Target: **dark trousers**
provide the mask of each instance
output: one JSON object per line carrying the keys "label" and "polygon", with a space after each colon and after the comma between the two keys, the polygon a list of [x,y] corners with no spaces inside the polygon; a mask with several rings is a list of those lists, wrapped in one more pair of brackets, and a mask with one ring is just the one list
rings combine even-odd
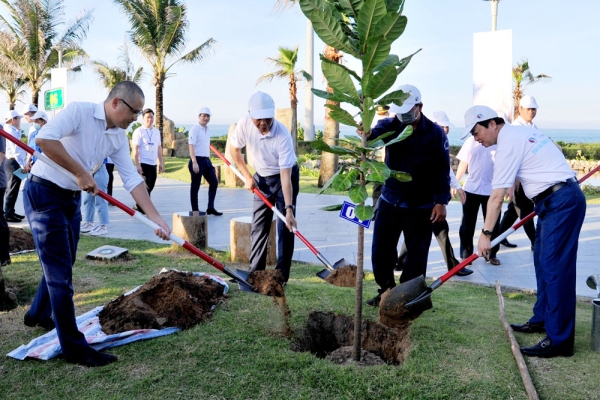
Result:
{"label": "dark trousers", "polygon": [[[0,213],[0,264],[3,264],[10,260],[9,247],[10,232],[4,213]],[[4,194],[5,194],[6,188],[0,188],[0,198],[3,198]]]}
{"label": "dark trousers", "polygon": [[536,230],[536,239],[534,247],[534,261],[537,285],[537,299],[533,309],[533,316],[529,322],[544,322],[548,336],[554,345],[564,344],[572,347],[574,342],[576,305],[576,264],[579,235],[586,211],[586,201],[578,183],[570,183],[534,206],[538,219]]}
{"label": "dark trousers", "polygon": [[[514,194],[514,201],[509,203],[508,207],[502,218],[500,225],[500,234],[511,228],[517,219],[517,218],[522,219],[534,211],[534,203],[528,198],[527,198],[520,184]],[[535,226],[533,220],[533,219],[523,225],[524,230],[530,241],[532,246],[535,244]]]}
{"label": "dark trousers", "polygon": [[16,159],[6,159],[5,166],[5,170],[7,178],[7,186],[4,198],[4,212],[5,216],[12,216],[15,212],[15,206],[18,196],[21,183],[21,179],[14,175],[14,172],[21,168]]}
{"label": "dark trousers", "polygon": [[415,208],[405,208],[397,207],[380,198],[378,203],[379,207],[375,221],[372,244],[372,265],[376,283],[380,286],[380,293],[395,286],[394,271],[398,258],[397,247],[400,236],[403,232],[407,251],[404,268],[400,279],[402,283],[419,276],[425,276],[429,249],[431,241],[432,224],[430,219],[432,208],[419,209]]}
{"label": "dark trousers", "polygon": [[[445,219],[444,221],[432,224],[433,233],[439,245],[448,269],[449,271],[460,263],[456,258],[451,244],[449,238],[449,227],[447,222]],[[404,242],[398,257],[398,267],[403,270],[407,252],[406,242]]]}
{"label": "dark trousers", "polygon": [[109,177],[107,189],[107,195],[108,193],[111,197],[112,195],[113,187],[114,175],[113,177],[114,169],[114,164],[110,163],[105,163],[108,174]]}
{"label": "dark trousers", "polygon": [[[264,270],[266,266],[267,248],[270,231],[274,213],[258,196],[254,194],[253,205],[253,215],[251,231],[250,273],[259,270]],[[294,235],[278,217],[277,222],[277,251],[278,259],[276,267],[282,274],[286,282],[288,281],[294,248]],[[267,198],[282,214],[286,215],[284,194],[283,196],[280,174],[265,177],[255,174],[254,178],[259,189]],[[299,169],[297,165],[292,168],[291,177],[293,200],[293,204],[295,207],[299,188]]]}
{"label": "dark trousers", "polygon": [[218,181],[214,167],[209,157],[204,157],[196,156],[196,161],[199,167],[199,172],[194,174],[192,161],[190,160],[188,164],[188,169],[191,175],[190,200],[191,201],[192,211],[199,211],[198,200],[198,194],[200,187],[201,179],[203,176],[209,185],[207,209],[215,209],[214,202],[216,195],[218,185]]}
{"label": "dark trousers", "polygon": [[35,320],[42,320],[53,315],[62,352],[65,357],[81,357],[89,348],[84,336],[77,328],[73,301],[72,268],[76,259],[76,253],[80,232],[81,213],[80,209],[81,195],[66,194],[66,191],[45,186],[31,181],[27,181],[24,190],[24,206],[43,271],[43,276],[28,314]]}
{"label": "dark trousers", "polygon": [[[461,225],[459,230],[461,258],[465,259],[472,255],[474,251],[473,241],[479,208],[481,207],[483,214],[484,222],[487,214],[487,204],[490,196],[487,196],[466,192],[466,200],[463,206],[463,215]],[[491,240],[495,239],[500,234],[500,215],[499,215],[493,230]],[[499,245],[492,247],[489,258],[495,257],[499,249]]]}
{"label": "dark trousers", "polygon": [[[141,163],[142,172],[142,176],[144,179],[145,183],[149,196],[154,188],[157,177],[157,166],[149,164]],[[143,209],[136,203],[135,208],[139,210],[144,213]],[[110,174],[109,177],[110,180]]]}

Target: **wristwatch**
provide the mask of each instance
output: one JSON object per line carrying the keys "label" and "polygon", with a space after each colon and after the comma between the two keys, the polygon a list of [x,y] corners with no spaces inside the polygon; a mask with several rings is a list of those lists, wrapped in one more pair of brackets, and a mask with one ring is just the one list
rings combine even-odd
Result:
{"label": "wristwatch", "polygon": [[482,233],[486,236],[490,237],[492,236],[492,232],[488,230],[482,229]]}
{"label": "wristwatch", "polygon": [[295,210],[295,206],[293,205],[286,205],[285,207],[286,211],[288,209],[292,209],[293,212]]}

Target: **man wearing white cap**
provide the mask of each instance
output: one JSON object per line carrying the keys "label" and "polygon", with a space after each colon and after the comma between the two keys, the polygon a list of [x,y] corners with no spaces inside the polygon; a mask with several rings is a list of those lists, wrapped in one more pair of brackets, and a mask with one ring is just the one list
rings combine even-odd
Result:
{"label": "man wearing white cap", "polygon": [[[21,184],[21,179],[13,173],[22,168],[23,172],[28,172],[29,168],[26,162],[26,152],[8,140],[6,146],[6,155],[5,170],[8,182],[6,192],[4,198],[4,214],[8,222],[21,222],[24,216],[15,213],[15,205],[18,197]],[[19,141],[22,135],[20,127],[22,115],[15,110],[11,110],[6,114],[5,118],[6,124],[4,129]]]}
{"label": "man wearing white cap", "polygon": [[221,216],[222,212],[217,211],[214,204],[218,185],[218,179],[216,175],[215,169],[210,159],[210,141],[211,133],[208,124],[210,122],[211,112],[208,107],[203,107],[199,110],[198,117],[198,124],[194,125],[190,130],[188,141],[189,146],[190,158],[188,166],[191,176],[190,198],[193,215],[199,215],[198,196],[202,176],[209,185],[208,196],[208,202],[206,214],[210,215]]}
{"label": "man wearing white cap", "polygon": [[22,111],[23,116],[26,121],[30,126],[28,132],[28,138],[35,129],[33,125],[33,119],[34,121],[33,115],[38,111],[37,107],[33,104],[25,104]]}
{"label": "man wearing white cap", "polygon": [[402,85],[395,90],[401,90],[410,96],[399,106],[393,104],[389,110],[395,114],[395,118],[382,119],[371,132],[369,139],[374,139],[389,131],[396,133],[382,139],[386,143],[396,138],[410,125],[413,129],[413,133],[405,139],[385,147],[385,163],[391,170],[408,172],[413,179],[408,182],[401,182],[392,177],[386,180],[380,199],[373,232],[372,251],[372,263],[375,279],[380,288],[376,297],[367,301],[367,305],[378,306],[382,295],[385,291],[396,286],[394,270],[398,260],[397,248],[400,235],[404,233],[407,255],[400,281],[402,283],[417,277],[425,275],[432,231],[432,223],[438,223],[445,220],[447,204],[450,198],[449,175],[450,162],[448,140],[441,127],[435,124],[422,114],[423,105],[420,91],[413,85]]}
{"label": "man wearing white cap", "polygon": [[504,196],[516,179],[520,181],[526,196],[534,201],[538,217],[534,253],[534,262],[537,285],[537,299],[533,309],[533,316],[523,325],[510,325],[514,331],[529,333],[547,333],[546,337],[534,346],[521,348],[522,353],[529,356],[546,357],[569,356],[573,354],[575,328],[576,294],[576,263],[579,234],[585,217],[586,204],[584,196],[572,170],[559,150],[547,136],[539,130],[528,127],[507,125],[491,108],[484,106],[474,106],[465,113],[466,128],[478,142],[487,147],[497,145],[491,195],[488,203],[487,218],[478,243],[479,254],[484,255],[490,251],[490,237],[495,219],[499,216]]}
{"label": "man wearing white cap", "polygon": [[[39,147],[35,142],[36,137],[40,130],[49,120],[49,118],[46,112],[40,110],[35,113],[31,118],[33,130],[29,132],[28,141],[28,146],[41,153],[41,149]],[[26,164],[31,168],[36,160],[31,154],[27,153],[27,159]]]}
{"label": "man wearing white cap", "polygon": [[520,99],[519,106],[519,116],[513,121],[512,125],[526,126],[537,129],[537,126],[533,123],[533,119],[536,117],[537,113],[538,106],[536,101],[534,97],[529,95],[525,95]]}
{"label": "man wearing white cap", "polygon": [[[291,263],[294,249],[294,235],[291,228],[298,226],[295,217],[296,200],[299,190],[299,171],[290,132],[285,126],[275,119],[275,105],[271,96],[262,92],[257,92],[250,97],[248,105],[249,115],[241,118],[229,139],[233,159],[245,177],[246,181],[245,188],[251,191],[258,188],[286,218],[286,222],[277,219],[278,260],[276,268],[282,273],[285,283],[289,279]],[[273,212],[255,193],[253,203],[253,213],[251,238],[250,271],[264,270],[266,266],[267,247]],[[246,146],[251,156],[256,172],[254,176],[249,172],[240,149]]]}
{"label": "man wearing white cap", "polygon": [[[164,164],[162,151],[162,147],[159,130],[153,126],[154,118],[154,113],[152,109],[146,108],[142,115],[143,121],[142,125],[135,130],[132,135],[133,156],[137,171],[144,179],[149,196],[155,185],[157,177],[157,161],[158,163],[158,173],[164,172]],[[133,208],[138,211],[144,213],[144,210],[136,203]]]}

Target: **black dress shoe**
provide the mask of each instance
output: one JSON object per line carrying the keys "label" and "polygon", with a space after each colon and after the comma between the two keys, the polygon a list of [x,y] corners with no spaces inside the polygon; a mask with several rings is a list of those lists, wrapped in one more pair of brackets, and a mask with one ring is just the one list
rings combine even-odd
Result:
{"label": "black dress shoe", "polygon": [[559,356],[570,357],[573,355],[573,346],[571,345],[553,346],[550,338],[546,337],[535,345],[530,347],[522,347],[521,350],[522,354],[533,357],[550,358]]}
{"label": "black dress shoe", "polygon": [[14,213],[11,215],[19,219],[23,220],[25,217],[24,215],[16,214],[18,213]]}
{"label": "black dress shoe", "polygon": [[510,248],[516,248],[517,246],[518,245],[508,242],[507,238],[500,242],[504,246]]}
{"label": "black dress shoe", "polygon": [[18,223],[22,222],[22,220],[16,217],[11,215],[6,217],[6,221],[12,223]]}
{"label": "black dress shoe", "polygon": [[117,361],[117,357],[113,356],[113,355],[101,353],[95,350],[91,349],[84,356],[80,357],[65,357],[65,360],[70,363],[80,364],[81,365],[91,367],[99,367],[104,366]]}
{"label": "black dress shoe", "polygon": [[381,300],[381,296],[379,293],[377,296],[370,300],[366,301],[367,306],[378,307]]}
{"label": "black dress shoe", "polygon": [[213,208],[210,208],[206,210],[206,214],[208,215],[212,215],[219,216],[223,215],[223,213],[217,211],[217,210]]}
{"label": "black dress shoe", "polygon": [[30,316],[28,312],[27,312],[24,317],[24,324],[29,327],[36,327],[38,326],[49,331],[55,328],[55,324],[54,322],[51,318],[45,319],[42,321],[37,321],[35,320]]}
{"label": "black dress shoe", "polygon": [[544,323],[531,323],[528,321],[524,324],[512,324],[510,325],[513,330],[513,331],[517,332],[528,333],[544,333],[546,332]]}
{"label": "black dress shoe", "polygon": [[466,268],[464,268],[462,269],[456,273],[456,276],[459,276],[464,277],[462,276],[467,276],[473,273],[473,270]]}
{"label": "black dress shoe", "polygon": [[7,259],[0,262],[0,266],[3,267],[11,264],[12,262],[10,258]]}

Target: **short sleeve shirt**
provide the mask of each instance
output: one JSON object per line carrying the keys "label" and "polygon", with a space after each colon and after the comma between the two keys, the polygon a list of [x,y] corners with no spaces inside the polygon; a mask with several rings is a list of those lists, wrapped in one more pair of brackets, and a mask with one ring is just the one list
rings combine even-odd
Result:
{"label": "short sleeve shirt", "polygon": [[463,145],[457,156],[459,160],[464,161],[468,163],[468,175],[463,188],[467,192],[480,195],[487,196],[491,195],[492,189],[492,181],[494,170],[494,162],[497,145],[486,147],[474,140],[474,136],[469,136]]}
{"label": "short sleeve shirt", "polygon": [[139,155],[140,163],[155,165],[157,164],[158,150],[161,143],[159,130],[154,127],[146,128],[142,126],[135,130],[132,136],[132,144],[139,147]]}
{"label": "short sleeve shirt", "polygon": [[188,140],[188,144],[194,146],[194,155],[200,157],[210,157],[210,130],[208,126],[204,127],[198,123],[193,126],[190,130]]}

